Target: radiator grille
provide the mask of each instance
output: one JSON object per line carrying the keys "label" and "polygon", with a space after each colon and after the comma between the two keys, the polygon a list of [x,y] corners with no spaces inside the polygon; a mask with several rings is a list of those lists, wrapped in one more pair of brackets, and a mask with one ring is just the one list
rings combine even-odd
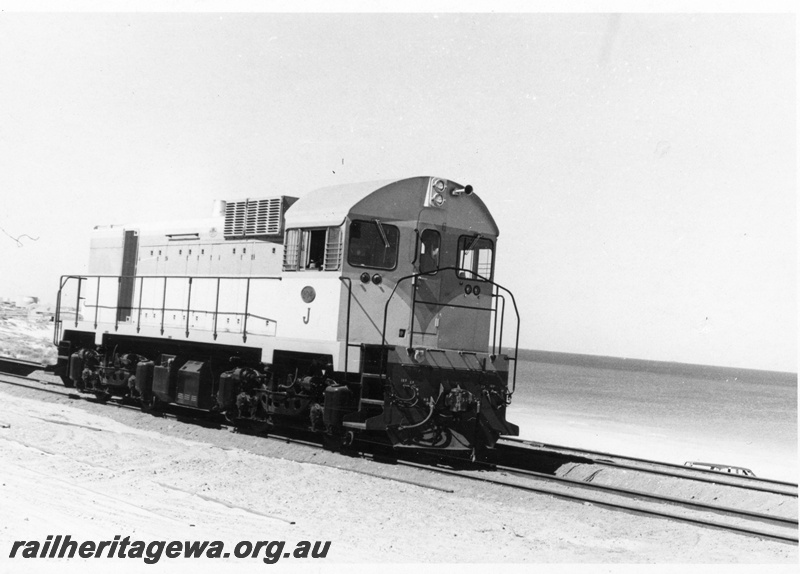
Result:
{"label": "radiator grille", "polygon": [[282,235],[284,202],[282,197],[262,199],[248,199],[240,201],[227,202],[225,214],[224,237],[228,238],[262,236],[278,236]]}

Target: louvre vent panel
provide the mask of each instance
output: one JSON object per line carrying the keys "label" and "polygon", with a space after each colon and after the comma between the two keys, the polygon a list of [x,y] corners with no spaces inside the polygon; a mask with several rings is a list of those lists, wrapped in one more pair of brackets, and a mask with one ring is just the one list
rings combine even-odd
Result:
{"label": "louvre vent panel", "polygon": [[246,202],[229,202],[226,207],[224,231],[224,236],[241,236],[243,233],[245,214],[245,210]]}
{"label": "louvre vent panel", "polygon": [[281,236],[283,229],[283,221],[284,201],[282,197],[263,199],[250,199],[227,203],[225,215],[224,234],[225,238],[235,238],[261,236]]}
{"label": "louvre vent panel", "polygon": [[340,234],[340,228],[333,227],[328,229],[325,252],[324,270],[338,270],[341,264],[342,248]]}
{"label": "louvre vent panel", "polygon": [[283,269],[285,271],[296,271],[299,263],[300,241],[300,231],[296,229],[287,230],[285,241]]}

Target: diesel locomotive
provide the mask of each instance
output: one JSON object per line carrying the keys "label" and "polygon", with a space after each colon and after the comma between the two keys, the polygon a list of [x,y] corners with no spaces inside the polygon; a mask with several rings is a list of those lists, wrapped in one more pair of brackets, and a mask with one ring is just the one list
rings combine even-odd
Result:
{"label": "diesel locomotive", "polygon": [[[415,177],[407,179],[333,186],[313,191],[300,198],[285,196],[215,202],[211,218],[158,224],[96,226],[92,233],[88,274],[61,276],[56,309],[54,342],[58,347],[57,373],[66,385],[105,399],[115,396],[138,402],[145,411],[173,405],[221,413],[234,424],[308,429],[322,434],[330,444],[346,444],[359,439],[385,442],[399,448],[479,453],[492,448],[500,435],[518,435],[518,427],[505,419],[515,383],[519,320],[513,295],[493,280],[498,226],[473,188],[439,177]],[[503,346],[503,331],[510,331],[514,342]]]}

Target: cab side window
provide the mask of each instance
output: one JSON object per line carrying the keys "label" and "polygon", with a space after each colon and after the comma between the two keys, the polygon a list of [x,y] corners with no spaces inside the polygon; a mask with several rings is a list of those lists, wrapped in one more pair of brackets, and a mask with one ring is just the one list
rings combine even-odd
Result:
{"label": "cab side window", "polygon": [[341,229],[337,226],[327,228],[303,229],[291,229],[286,231],[284,245],[284,256],[283,271],[314,270],[334,271],[340,269],[342,252],[341,241]]}
{"label": "cab side window", "polygon": [[349,225],[348,262],[351,266],[384,269],[392,269],[396,268],[399,242],[399,231],[397,227],[375,220],[369,221],[355,220]]}
{"label": "cab side window", "polygon": [[436,271],[439,267],[439,257],[441,238],[438,231],[431,229],[424,229],[420,236],[420,246],[419,273],[426,273]]}
{"label": "cab side window", "polygon": [[483,278],[490,280],[492,279],[493,258],[493,243],[490,239],[481,237],[480,235],[475,235],[471,236],[460,236],[458,243],[457,263],[458,271],[458,275],[460,278],[481,280]]}
{"label": "cab side window", "polygon": [[303,230],[303,242],[304,250],[301,265],[305,268],[319,270],[323,269],[325,250],[326,229]]}

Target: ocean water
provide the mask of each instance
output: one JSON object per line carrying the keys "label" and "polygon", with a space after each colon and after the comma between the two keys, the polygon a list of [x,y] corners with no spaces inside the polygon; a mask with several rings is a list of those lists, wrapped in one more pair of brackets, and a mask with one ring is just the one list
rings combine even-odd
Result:
{"label": "ocean water", "polygon": [[759,476],[789,480],[797,480],[797,374],[545,353],[535,354],[527,360],[519,360],[517,368],[517,387],[507,418],[520,426],[520,436],[543,442],[653,458],[681,464],[689,460],[727,464],[751,468]]}

